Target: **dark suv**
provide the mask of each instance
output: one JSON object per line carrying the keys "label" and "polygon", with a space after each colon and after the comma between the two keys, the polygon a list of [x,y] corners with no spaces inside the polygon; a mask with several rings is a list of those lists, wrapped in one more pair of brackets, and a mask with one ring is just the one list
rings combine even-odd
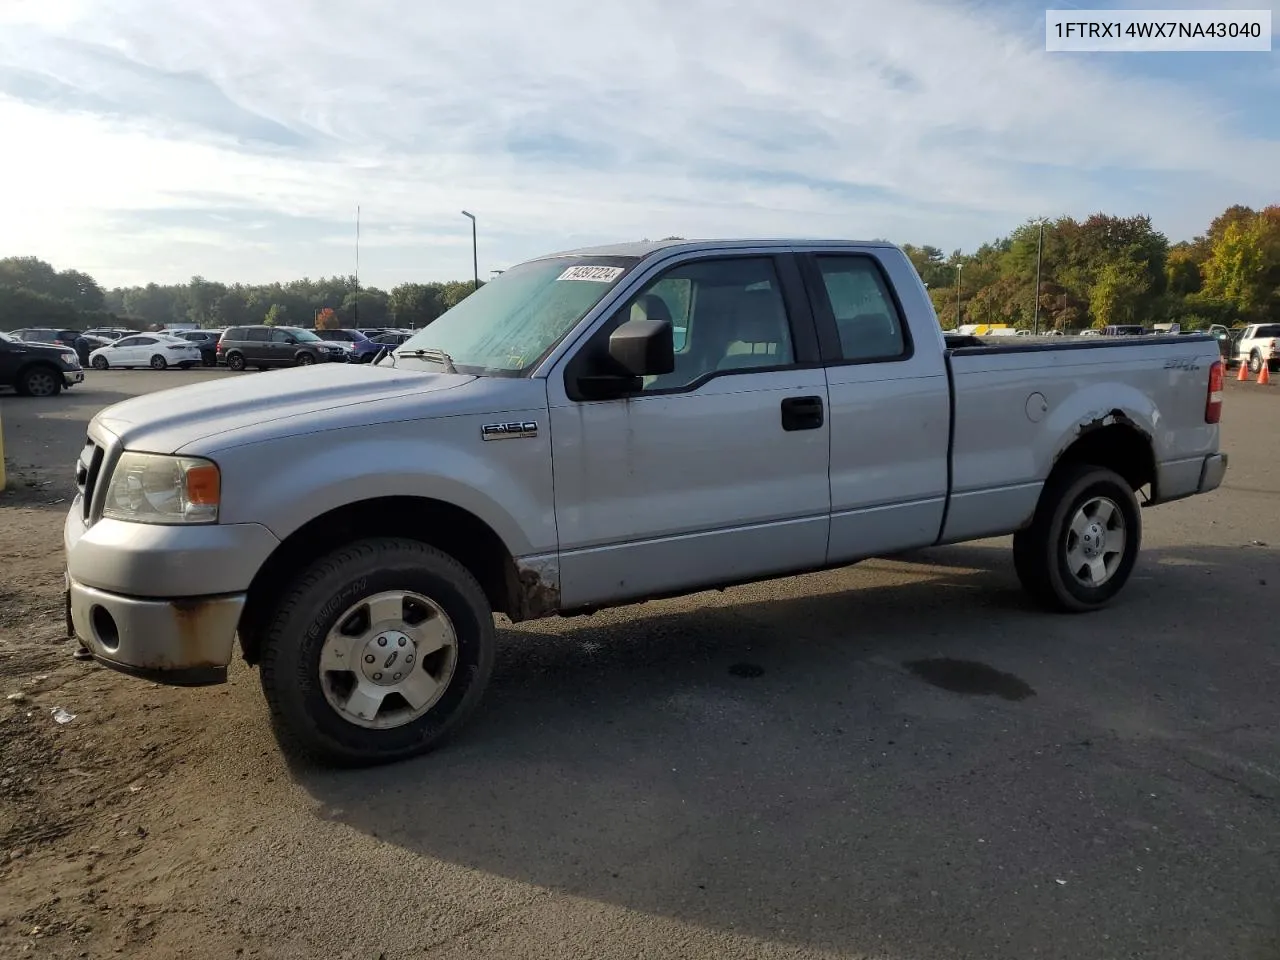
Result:
{"label": "dark suv", "polygon": [[39,397],[55,396],[63,389],[84,381],[84,374],[75,352],[66,346],[17,339],[11,335],[0,332],[0,386],[13,386],[20,395]]}
{"label": "dark suv", "polygon": [[30,343],[43,343],[74,348],[76,338],[80,335],[78,331],[68,329],[46,328],[23,328],[12,331],[10,335],[19,340]]}
{"label": "dark suv", "polygon": [[200,329],[176,331],[173,335],[197,345],[201,351],[202,365],[208,367],[214,366],[218,363],[217,349],[221,336],[221,331]]}
{"label": "dark suv", "polygon": [[233,370],[242,370],[249,366],[264,370],[273,367],[297,366],[329,361],[346,361],[346,352],[342,347],[325,344],[312,332],[301,328],[259,325],[244,327],[232,327],[224,331],[217,345],[217,359]]}

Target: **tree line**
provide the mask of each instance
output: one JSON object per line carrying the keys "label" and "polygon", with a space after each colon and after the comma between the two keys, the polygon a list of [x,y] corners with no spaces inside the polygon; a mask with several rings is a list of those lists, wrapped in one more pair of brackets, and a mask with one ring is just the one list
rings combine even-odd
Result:
{"label": "tree line", "polygon": [[[963,323],[998,323],[1025,329],[1035,325],[1038,300],[1040,330],[1071,331],[1114,324],[1180,323],[1184,329],[1280,320],[1280,204],[1257,210],[1237,204],[1216,217],[1202,236],[1171,244],[1146,216],[1118,217],[1097,213],[1081,221],[1068,217],[1024,223],[1007,236],[985,244],[969,255],[957,250],[947,257],[938,247],[902,245],[926,284],[943,328]],[[259,285],[225,284],[196,276],[187,283],[102,289],[90,275],[74,270],[59,270],[34,256],[0,259],[0,329],[36,326],[80,329],[103,325],[147,327],[187,321],[210,327],[264,323],[326,328],[353,326],[422,328],[473,291],[473,281],[403,283],[388,290],[358,285],[355,276],[335,276]]]}
{"label": "tree line", "polygon": [[[1171,244],[1146,216],[1116,217],[1098,213],[1080,222],[1067,216],[1043,222],[1027,221],[1007,236],[966,255],[958,250],[946,258],[938,247],[903,245],[926,285],[943,328],[964,324],[1004,324],[1025,330],[1035,324],[1038,298],[1040,330],[1072,331],[1115,324],[1180,323],[1183,329],[1280,320],[1280,204],[1257,210],[1236,204],[1215,218],[1202,236]],[[1036,287],[1038,252],[1040,282]]]}
{"label": "tree line", "polygon": [[12,257],[0,260],[0,330],[27,327],[89,328],[96,326],[123,326],[146,328],[180,322],[196,323],[205,328],[262,323],[308,327],[391,326],[422,328],[474,291],[474,280],[400,284],[388,291],[372,286],[358,285],[355,276],[337,276],[258,285],[220,283],[197,276],[183,284],[152,284],[103,290],[89,275],[70,270],[60,272],[36,257]]}

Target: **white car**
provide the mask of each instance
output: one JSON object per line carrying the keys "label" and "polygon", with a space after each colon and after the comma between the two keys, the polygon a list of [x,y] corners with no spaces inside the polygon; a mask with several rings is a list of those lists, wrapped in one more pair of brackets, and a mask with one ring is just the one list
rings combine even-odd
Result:
{"label": "white car", "polygon": [[171,365],[185,369],[202,364],[202,359],[199,347],[184,339],[164,333],[151,333],[125,337],[90,352],[89,363],[95,369],[147,367],[162,371]]}

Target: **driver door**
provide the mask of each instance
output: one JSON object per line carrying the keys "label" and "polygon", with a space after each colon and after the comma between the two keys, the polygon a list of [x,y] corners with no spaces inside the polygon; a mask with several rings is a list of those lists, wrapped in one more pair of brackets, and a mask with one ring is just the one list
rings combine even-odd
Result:
{"label": "driver door", "polygon": [[[811,315],[791,255],[691,257],[649,279],[623,307],[588,339],[549,384],[555,511],[559,535],[562,606],[570,608],[689,590],[822,566],[826,556],[830,506],[827,389]],[[578,373],[620,323],[635,316],[670,321],[677,332],[674,372],[647,379],[640,394],[609,400],[574,399]]]}

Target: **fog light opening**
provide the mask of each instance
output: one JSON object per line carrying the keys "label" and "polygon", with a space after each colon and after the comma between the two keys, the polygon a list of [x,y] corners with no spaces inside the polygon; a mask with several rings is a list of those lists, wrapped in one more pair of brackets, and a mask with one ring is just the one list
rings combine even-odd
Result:
{"label": "fog light opening", "polygon": [[120,641],[118,628],[111,614],[103,606],[95,605],[91,611],[91,625],[96,639],[107,652],[114,652],[118,649]]}

